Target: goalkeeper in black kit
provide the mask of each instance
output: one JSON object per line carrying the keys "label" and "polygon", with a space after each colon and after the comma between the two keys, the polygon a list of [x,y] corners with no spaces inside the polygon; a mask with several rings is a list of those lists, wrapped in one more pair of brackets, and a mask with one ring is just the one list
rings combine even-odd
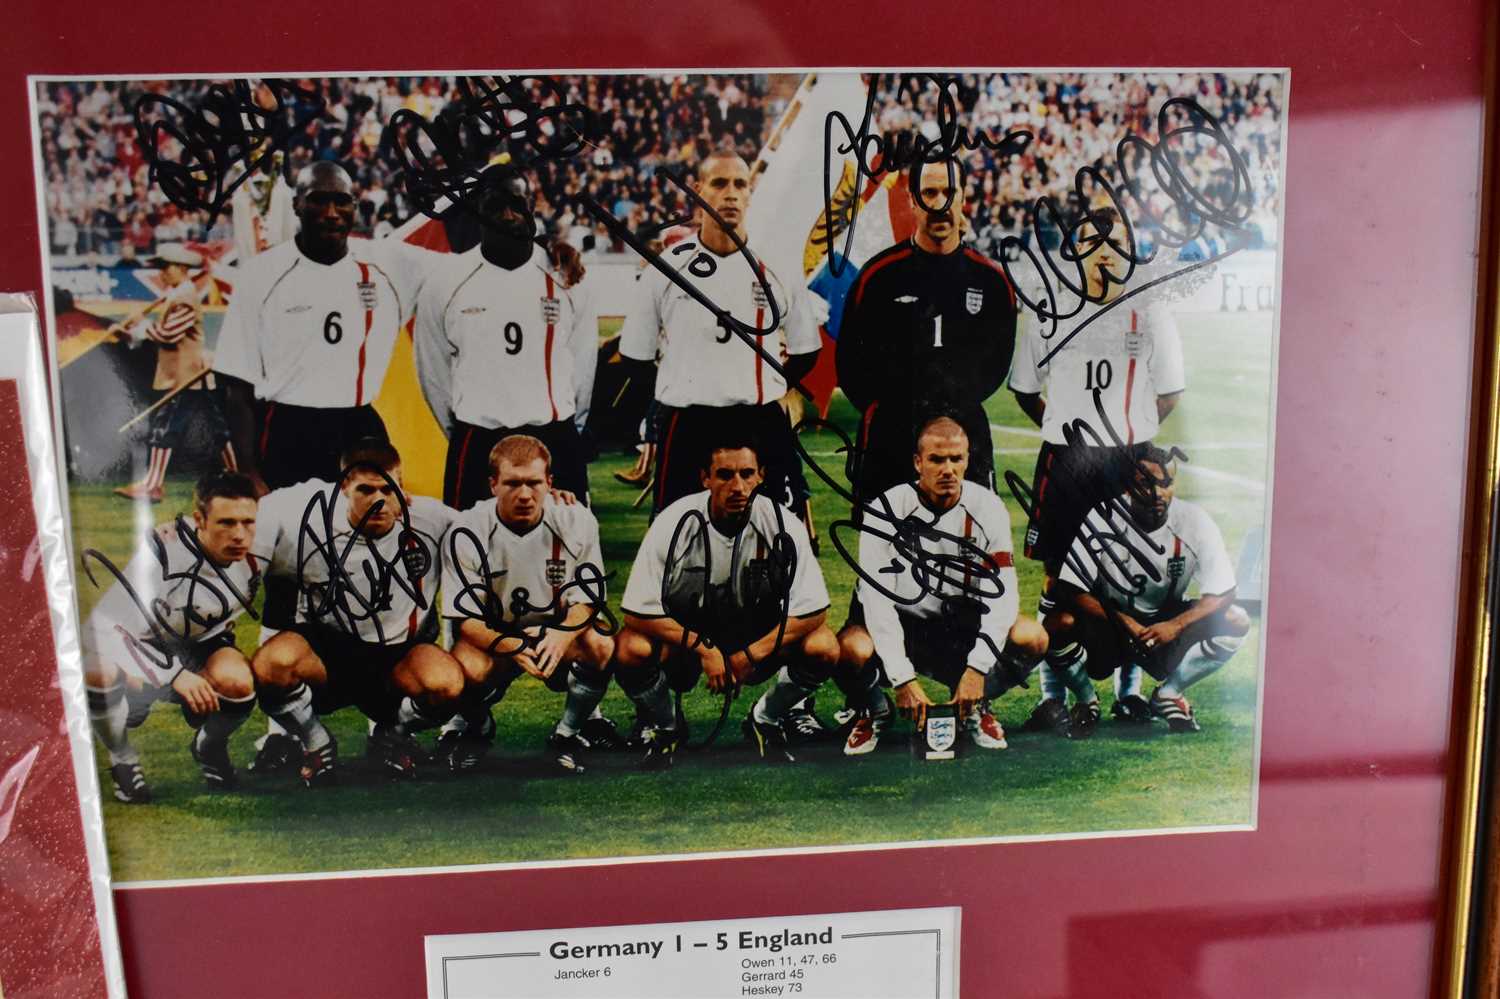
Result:
{"label": "goalkeeper in black kit", "polygon": [[1004,384],[1015,345],[1017,314],[1015,293],[999,265],[962,244],[964,195],[962,165],[949,160],[913,166],[909,186],[919,222],[912,239],[888,248],[867,261],[849,297],[838,337],[836,360],[840,387],[862,415],[854,476],[855,507],[910,479],[915,427],[936,416],[950,416],[962,426],[972,446],[967,479],[994,488],[994,464],[989,423],[983,403]]}

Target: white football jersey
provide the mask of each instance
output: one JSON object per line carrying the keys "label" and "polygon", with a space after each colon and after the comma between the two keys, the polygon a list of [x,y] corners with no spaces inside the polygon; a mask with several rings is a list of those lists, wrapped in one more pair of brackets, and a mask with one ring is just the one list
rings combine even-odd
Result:
{"label": "white football jersey", "polygon": [[[925,506],[915,485],[907,482],[887,490],[882,497],[866,503],[860,540],[858,593],[868,629],[892,685],[899,685],[915,678],[915,668],[906,654],[901,618],[938,619],[946,614],[945,602],[964,596],[978,601],[985,609],[979,618],[980,632],[965,664],[986,673],[995,665],[995,652],[1003,649],[1019,611],[1018,577],[1014,568],[1009,516],[1001,497],[982,485],[965,480],[958,503],[940,514]],[[896,525],[915,521],[925,526],[923,531],[895,530]],[[925,558],[920,568],[913,565],[908,555],[919,550]],[[905,538],[899,546],[885,534]]]}
{"label": "white football jersey", "polygon": [[411,316],[424,273],[440,255],[394,240],[350,240],[346,255],[333,265],[322,265],[304,256],[292,239],[243,262],[234,277],[234,290],[217,342],[213,369],[252,384],[259,399],[312,408],[345,408],[372,403],[380,392],[400,329]]}
{"label": "white football jersey", "polygon": [[1220,530],[1206,512],[1194,503],[1174,498],[1169,505],[1165,522],[1154,531],[1146,532],[1136,527],[1128,513],[1129,497],[1122,495],[1114,505],[1102,504],[1089,513],[1063,564],[1061,580],[1137,617],[1148,617],[1185,600],[1190,584],[1196,581],[1200,595],[1221,595],[1235,589],[1235,575]]}
{"label": "white football jersey", "polygon": [[[1150,441],[1158,431],[1157,396],[1184,391],[1186,385],[1182,349],[1177,326],[1166,302],[1155,302],[1140,309],[1121,304],[1090,323],[1047,359],[1049,354],[1069,335],[1067,326],[1044,339],[1036,322],[1030,323],[1012,365],[1009,384],[1013,391],[1034,394],[1047,390],[1042,432],[1044,440],[1059,445],[1067,443],[1064,427],[1081,420],[1098,436],[1100,446]],[[1096,390],[1110,427],[1103,426],[1094,398]],[[1083,443],[1095,443],[1086,434]]]}
{"label": "white football jersey", "polygon": [[561,618],[558,608],[575,604],[604,604],[603,559],[597,520],[587,507],[545,500],[541,521],[525,533],[518,533],[499,519],[496,500],[486,498],[462,513],[455,521],[444,548],[443,614],[446,618],[485,620],[490,612],[498,612],[507,623],[524,626]]}
{"label": "white football jersey", "polygon": [[784,535],[791,543],[796,563],[786,594],[786,614],[790,617],[807,617],[827,609],[830,597],[803,523],[788,509],[763,495],[756,496],[746,526],[736,535],[725,535],[709,523],[708,512],[710,494],[707,490],[681,498],[668,506],[654,519],[638,550],[623,594],[622,609],[642,618],[669,616],[663,579],[671,571],[670,589],[686,586],[693,591],[689,601],[702,601],[705,579],[708,587],[725,592],[731,607],[748,608],[757,601],[750,591],[756,584],[758,567],[763,567],[777,547],[777,537]]}
{"label": "white football jersey", "polygon": [[[636,297],[621,332],[620,351],[625,357],[645,361],[656,360],[660,333],[661,358],[656,384],[656,399],[670,406],[757,404],[775,401],[787,391],[786,382],[743,339],[719,326],[712,311],[653,266],[636,282]],[[760,349],[778,361],[790,354],[806,354],[820,349],[821,339],[805,287],[787,288],[769,267],[761,266],[779,312],[781,324],[772,330],[770,301],[755,270],[739,251],[722,257],[706,249],[694,238],[674,244],[662,257],[682,279],[742,324],[768,332],[760,338]]]}
{"label": "white football jersey", "polygon": [[545,255],[534,247],[531,259],[512,272],[488,262],[478,247],[445,262],[433,273],[418,300],[415,329],[418,374],[425,397],[439,423],[447,429],[454,419],[485,428],[535,426],[573,417],[577,403],[576,375],[585,370],[597,347],[597,334],[589,335],[583,313],[574,309],[573,297],[556,274],[545,266]]}
{"label": "white football jersey", "polygon": [[266,564],[268,574],[295,577],[299,586],[297,620],[322,625],[367,642],[395,645],[414,639],[435,609],[441,573],[442,539],[457,512],[431,497],[415,496],[408,498],[408,518],[398,517],[395,527],[376,539],[357,532],[349,519],[349,502],[333,483],[314,479],[276,490],[261,499],[255,548]]}
{"label": "white football jersey", "polygon": [[215,638],[232,627],[235,620],[250,607],[258,589],[263,561],[253,554],[226,567],[216,564],[203,553],[191,521],[184,518],[157,527],[122,572],[129,589],[117,578],[108,585],[109,572],[92,559],[87,562],[95,577],[109,587],[90,613],[83,635],[88,651],[129,674],[155,685],[165,685],[181,669],[182,662],[166,663],[162,653],[146,644],[171,635],[191,643]]}

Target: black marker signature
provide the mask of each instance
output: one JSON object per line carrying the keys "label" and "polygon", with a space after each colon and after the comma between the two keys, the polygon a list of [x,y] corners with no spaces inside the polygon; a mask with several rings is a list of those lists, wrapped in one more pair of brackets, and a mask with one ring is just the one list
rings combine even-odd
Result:
{"label": "black marker signature", "polygon": [[[755,558],[748,558],[748,540],[762,536],[750,522],[733,539],[726,582],[713,586],[712,546],[706,540],[713,529],[701,511],[687,510],[674,528],[663,569],[661,600],[665,612],[684,628],[680,650],[693,651],[701,647],[720,649],[726,660],[735,653],[744,653],[752,672],[762,663],[773,661],[782,650],[790,612],[791,592],[798,561],[795,543],[787,532],[780,503],[770,500],[776,523],[766,551]],[[764,637],[764,632],[750,633],[771,612],[778,621],[771,650],[757,661],[748,647]],[[759,486],[752,493],[748,509],[752,511],[761,493]],[[730,672],[731,693],[740,683]],[[701,547],[701,565],[694,548]],[[757,587],[761,592],[746,592]]]}
{"label": "black marker signature", "polygon": [[[122,588],[140,613],[150,632],[150,640],[144,642],[125,632],[135,651],[163,673],[173,672],[173,662],[189,663],[191,646],[205,634],[244,611],[256,619],[252,605],[260,577],[252,577],[250,592],[242,593],[221,565],[208,556],[199,543],[195,529],[180,515],[174,522],[175,533],[194,560],[184,571],[171,572],[164,539],[155,529],[147,535],[146,546],[160,570],[159,582],[165,590],[178,581],[187,580],[187,590],[181,599],[182,607],[174,607],[158,595],[146,602],[125,574],[105,554],[94,548],[85,549],[81,562],[84,573],[93,585],[101,587],[88,564],[91,559],[99,563]],[[214,607],[206,613],[199,613],[195,597],[205,594]],[[180,631],[175,622],[178,614],[181,618]]]}
{"label": "black marker signature", "polygon": [[[420,610],[427,611],[429,603],[420,581],[433,570],[438,541],[411,526],[411,512],[401,487],[383,470],[370,465],[347,468],[328,492],[318,491],[309,500],[300,523],[297,540],[296,569],[298,587],[307,598],[303,612],[311,622],[330,621],[336,629],[358,636],[358,623],[369,620],[375,627],[377,643],[387,643],[380,615],[391,608],[395,593],[399,591]],[[391,528],[399,533],[395,558],[387,560],[364,531],[368,521],[382,510],[386,501],[377,497],[356,524],[335,525],[334,514],[341,486],[354,471],[379,473],[396,498],[400,508],[396,525]],[[360,541],[369,541],[359,563],[362,580],[350,573],[349,554]],[[327,579],[307,580],[307,570],[318,565]],[[350,531],[341,549],[336,541],[341,531]]]}
{"label": "black marker signature", "polygon": [[[1151,537],[1153,527],[1140,522],[1126,500],[1130,490],[1150,488],[1154,483],[1148,479],[1145,483],[1124,482],[1120,489],[1100,504],[1105,530],[1096,529],[1086,517],[1079,527],[1079,538],[1089,559],[1087,563],[1071,544],[1063,561],[1082,579],[1096,579],[1128,596],[1141,595],[1149,583],[1160,582],[1160,576],[1147,552],[1160,557],[1166,549]],[[1077,419],[1063,426],[1065,445],[1070,448],[1134,448],[1142,455],[1147,444],[1130,445],[1121,439],[1104,409],[1101,390],[1093,391],[1095,410],[1104,429],[1103,435],[1084,419]],[[1013,471],[1006,471],[1006,483],[1028,521],[1034,520],[1038,501],[1029,484]],[[1162,450],[1167,460],[1189,460],[1187,453],[1174,446]],[[1134,469],[1136,476],[1151,476],[1138,457]],[[1133,571],[1137,565],[1144,571]]]}
{"label": "black marker signature", "polygon": [[[1153,143],[1130,132],[1117,144],[1114,159],[1122,180],[1118,189],[1092,164],[1076,170],[1073,192],[1087,204],[1092,189],[1109,202],[1091,209],[1070,224],[1054,196],[1038,198],[1032,214],[1033,240],[1041,255],[1018,236],[1007,235],[1000,242],[1000,263],[1021,304],[1036,314],[1042,339],[1052,339],[1063,320],[1080,315],[1091,303],[1101,306],[1053,346],[1039,364],[1044,365],[1090,322],[1146,290],[1221,260],[1244,248],[1247,242],[1241,226],[1249,219],[1253,196],[1247,165],[1216,118],[1189,97],[1165,100],[1157,115],[1158,142]],[[1173,271],[1114,298],[1114,288],[1128,285],[1139,266],[1152,263],[1164,248],[1180,249],[1202,236],[1211,224],[1232,238],[1230,249]],[[1230,165],[1231,182],[1226,195],[1217,197],[1194,180],[1183,167],[1179,146],[1186,138],[1210,143]],[[1087,262],[1104,247],[1125,266],[1121,275],[1096,263],[1099,289],[1089,290]],[[1013,269],[1023,260],[1029,264],[1042,295],[1033,302]],[[1159,213],[1149,208],[1153,193],[1143,189],[1142,176],[1150,176],[1170,208]],[[1060,265],[1041,237],[1044,225],[1057,228],[1062,234],[1057,254],[1066,267]],[[1143,252],[1137,236],[1141,220],[1157,238],[1150,252]],[[1149,161],[1152,168],[1143,175],[1132,172],[1131,161],[1138,156]],[[1064,289],[1078,300],[1068,308],[1059,304],[1058,294]],[[1172,119],[1179,114],[1189,123],[1175,126]]]}
{"label": "black marker signature", "polygon": [[[149,182],[157,184],[165,196],[182,210],[207,210],[211,222],[228,203],[234,192],[258,170],[270,170],[275,154],[286,147],[290,138],[323,113],[325,102],[321,94],[285,79],[263,79],[257,84],[273,97],[270,108],[256,100],[255,85],[249,80],[236,80],[228,85],[213,85],[195,108],[163,94],[145,93],[137,101],[132,112],[140,151],[149,166]],[[161,146],[164,140],[173,140],[182,147],[176,159],[164,155]],[[310,109],[290,115],[287,99],[308,104]]]}
{"label": "black marker signature", "polygon": [[[797,380],[789,377],[776,352],[764,349],[761,339],[781,327],[783,312],[772,291],[763,267],[734,227],[727,224],[682,177],[671,171],[662,171],[663,175],[684,194],[692,206],[701,209],[712,223],[726,233],[755,276],[765,300],[769,315],[765,326],[747,324],[735,318],[730,310],[720,307],[699,287],[647,245],[649,238],[680,222],[665,223],[644,233],[632,232],[629,226],[591,196],[582,196],[578,202],[616,238],[628,246],[711,313],[724,333],[724,341],[735,335],[752,350],[793,389],[809,400],[814,395]],[[713,254],[705,250],[695,254],[684,269],[696,277],[706,278],[717,272],[718,263]],[[681,243],[663,252],[679,255],[691,249],[694,243]]]}
{"label": "black marker signature", "polygon": [[[937,117],[938,137],[932,140],[912,128],[888,135],[871,131],[877,96],[882,81],[889,81],[895,74],[871,74],[864,111],[857,130],[840,110],[827,113],[824,125],[824,217],[829,220],[825,235],[813,238],[824,245],[831,276],[840,277],[852,248],[859,212],[852,201],[835,221],[834,193],[839,180],[831,175],[830,157],[836,129],[843,132],[844,140],[834,152],[854,155],[857,167],[855,190],[861,190],[864,181],[882,174],[933,163],[947,163],[950,193],[941,206],[932,207],[915,198],[918,205],[930,214],[946,214],[960,188],[956,181],[957,153],[985,148],[1001,157],[1023,153],[1034,138],[1028,130],[1013,130],[996,139],[982,130],[972,132],[959,121],[958,109],[951,90],[959,82],[957,77],[932,74],[901,74],[896,87],[897,98],[918,97],[930,82],[938,93]],[[843,226],[843,254],[834,254],[837,230]],[[920,172],[919,168],[910,179],[913,190]]]}
{"label": "black marker signature", "polygon": [[[948,533],[917,517],[897,517],[885,493],[866,501],[859,500],[843,483],[832,477],[806,449],[799,434],[793,437],[803,461],[831,490],[848,502],[858,517],[834,521],[829,528],[834,547],[859,577],[893,602],[911,605],[930,595],[948,595],[991,602],[1006,591],[990,554],[959,535]],[[853,551],[840,532],[867,533],[892,545],[899,557],[891,563],[868,572],[859,562],[856,543]],[[846,479],[853,479],[853,466],[859,451],[840,427],[820,418],[806,417],[799,426],[808,429],[828,429],[842,442],[834,454],[847,454],[844,472]],[[909,570],[920,592],[914,598],[904,598],[884,585],[877,576],[904,573]],[[958,552],[953,554],[929,550],[937,544],[957,545]]]}
{"label": "black marker signature", "polygon": [[[539,649],[546,630],[581,631],[591,628],[607,638],[618,633],[618,623],[606,600],[605,587],[613,573],[605,573],[592,562],[582,561],[575,568],[572,579],[555,588],[550,602],[538,605],[530,602],[530,595],[526,587],[516,587],[510,594],[509,607],[504,606],[493,584],[507,575],[507,570],[491,570],[486,548],[472,529],[461,525],[451,528],[448,534],[448,552],[458,586],[449,603],[460,617],[477,621],[496,635],[486,650],[492,656],[501,654],[497,650],[500,642],[510,639],[519,642],[518,648],[502,654],[511,656]],[[575,589],[581,592],[593,612],[590,617],[576,624],[567,624],[566,617],[571,603],[564,602],[563,596]],[[469,552],[460,552],[460,542],[464,543]],[[469,576],[470,567],[477,573],[475,579]],[[533,624],[522,624],[529,617]]]}
{"label": "black marker signature", "polygon": [[598,143],[600,128],[598,113],[585,105],[565,102],[565,90],[549,77],[459,77],[460,100],[446,107],[432,122],[413,109],[401,108],[392,114],[380,144],[386,159],[398,172],[416,209],[433,218],[443,217],[439,205],[445,200],[486,225],[493,224],[471,206],[480,185],[479,178],[499,148],[529,147],[532,160],[557,160],[573,156]]}

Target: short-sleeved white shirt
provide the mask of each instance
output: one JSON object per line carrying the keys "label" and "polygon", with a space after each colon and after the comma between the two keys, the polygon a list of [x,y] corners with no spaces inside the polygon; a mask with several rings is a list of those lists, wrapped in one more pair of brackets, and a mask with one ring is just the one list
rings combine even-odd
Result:
{"label": "short-sleeved white shirt", "polygon": [[763,565],[777,545],[776,538],[784,534],[792,543],[796,564],[790,580],[786,612],[789,617],[808,617],[828,608],[829,594],[804,526],[789,509],[764,496],[756,496],[746,525],[737,535],[726,535],[710,524],[708,509],[710,494],[707,490],[681,498],[668,506],[653,521],[637,552],[622,600],[622,610],[643,618],[669,616],[664,597],[663,579],[671,561],[676,579],[686,579],[701,593],[706,564],[708,586],[727,590],[738,607],[751,586],[759,563]]}
{"label": "short-sleeved white shirt", "polygon": [[588,338],[572,296],[555,273],[545,267],[545,255],[535,250],[530,261],[511,271],[487,262],[478,247],[439,265],[420,294],[415,327],[419,376],[430,406],[444,424],[451,418],[485,428],[537,426],[573,417],[578,392],[575,383],[579,349],[595,350],[597,337]]}
{"label": "short-sleeved white shirt", "polygon": [[[995,650],[1002,650],[1019,612],[1018,582],[1013,560],[1009,515],[1001,498],[983,485],[965,481],[957,504],[940,513],[924,505],[915,484],[905,483],[888,489],[881,498],[866,503],[860,540],[858,593],[870,634],[891,684],[899,685],[915,677],[915,668],[906,654],[902,618],[931,619],[945,615],[945,602],[962,595],[977,600],[986,608],[979,620],[981,637],[977,638],[965,664],[986,673],[995,665]],[[932,534],[910,532],[911,543],[919,547],[925,558],[920,571],[907,556],[912,551],[888,538],[896,525],[912,519],[928,526]]]}
{"label": "short-sleeved white shirt", "polygon": [[[446,618],[485,620],[496,610],[509,624],[531,625],[561,618],[558,608],[576,604],[602,604],[605,596],[604,567],[598,524],[593,514],[583,504],[568,505],[545,500],[541,522],[521,534],[499,519],[496,500],[489,498],[464,511],[454,523],[445,546],[443,613]],[[487,594],[494,596],[489,609],[486,605]]]}
{"label": "short-sleeved white shirt", "polygon": [[292,239],[244,262],[234,276],[234,289],[215,350],[214,370],[252,384],[259,399],[312,408],[344,408],[372,403],[380,392],[400,329],[411,316],[430,252],[392,240],[350,240],[345,256],[332,265],[322,265],[303,255]]}
{"label": "short-sleeved white shirt", "polygon": [[[1082,420],[1096,433],[1102,446],[1150,441],[1158,431],[1157,396],[1184,391],[1186,384],[1180,335],[1167,303],[1159,300],[1137,310],[1128,304],[1115,307],[1075,334],[1043,364],[1043,360],[1069,335],[1066,325],[1044,340],[1038,323],[1032,323],[1017,350],[1008,382],[1013,391],[1034,394],[1047,390],[1042,432],[1044,440],[1059,445],[1067,443],[1064,427]],[[1097,390],[1110,427],[1103,427],[1094,398]]]}
{"label": "short-sleeved white shirt", "polygon": [[[155,685],[166,685],[185,664],[178,662],[164,665],[161,653],[146,646],[160,634],[194,643],[220,637],[251,604],[259,585],[260,569],[265,563],[253,554],[228,566],[219,566],[203,554],[191,522],[181,520],[158,526],[122,572],[138,600],[116,578],[90,613],[82,638],[88,651],[126,673]],[[108,571],[91,564],[96,578]],[[192,538],[192,544],[183,540],[182,531]]]}
{"label": "short-sleeved white shirt", "polygon": [[1064,562],[1059,579],[1135,616],[1151,616],[1187,599],[1188,588],[1195,580],[1201,595],[1220,595],[1234,590],[1237,581],[1219,528],[1204,510],[1194,503],[1174,498],[1169,505],[1165,523],[1149,533],[1137,528],[1128,514],[1129,498],[1123,495],[1113,504],[1101,504],[1089,513]]}
{"label": "short-sleeved white shirt", "polygon": [[[648,362],[657,358],[660,334],[661,359],[656,384],[656,399],[670,406],[760,404],[776,400],[787,391],[786,383],[745,340],[719,326],[713,312],[655,267],[650,267],[636,284],[636,297],[621,332],[620,349],[623,356]],[[791,354],[807,354],[819,349],[822,341],[804,286],[787,287],[769,266],[761,265],[772,296],[768,297],[757,272],[739,251],[722,257],[706,249],[694,238],[674,244],[662,256],[681,278],[741,324],[768,331],[759,338],[760,350],[779,361]],[[772,329],[772,299],[779,309],[780,325]]]}
{"label": "short-sleeved white shirt", "polygon": [[415,496],[408,498],[408,518],[398,517],[395,527],[376,539],[357,532],[349,519],[349,502],[333,483],[314,479],[273,491],[261,499],[255,550],[268,566],[267,573],[297,578],[299,586],[298,621],[316,623],[367,642],[395,645],[414,639],[436,609],[444,535],[457,513],[434,498]]}

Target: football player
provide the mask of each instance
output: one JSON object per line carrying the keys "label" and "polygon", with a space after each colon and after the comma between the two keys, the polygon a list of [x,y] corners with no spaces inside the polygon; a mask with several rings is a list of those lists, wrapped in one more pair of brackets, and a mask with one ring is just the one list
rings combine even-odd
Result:
{"label": "football player", "polygon": [[865,263],[845,305],[838,338],[836,358],[840,386],[861,415],[860,450],[854,476],[856,518],[863,503],[910,479],[912,433],[931,416],[950,415],[959,421],[972,445],[967,473],[971,481],[994,488],[994,467],[989,420],[982,406],[1003,385],[1015,345],[1017,314],[1015,294],[1000,266],[963,242],[964,192],[962,163],[955,159],[915,165],[909,173],[909,191],[918,226],[911,239],[883,250]]}
{"label": "football player", "polygon": [[262,710],[302,743],[301,778],[308,787],[336,782],[336,742],[319,717],[354,704],[375,724],[368,748],[393,778],[414,777],[421,755],[409,733],[439,724],[453,713],[464,686],[459,662],[435,643],[438,632],[437,596],[443,536],[456,513],[433,498],[407,495],[402,489],[400,456],[393,446],[376,438],[357,442],[343,456],[345,471],[338,483],[313,480],[272,492],[261,503],[262,532],[256,548],[264,553],[269,573],[294,578],[300,591],[295,624],[266,641],[252,659]]}
{"label": "football player", "polygon": [[425,285],[417,311],[415,342],[418,372],[424,397],[449,439],[443,500],[459,510],[492,498],[487,457],[499,439],[521,432],[545,442],[552,457],[556,485],[582,498],[588,494],[586,460],[574,416],[580,403],[587,408],[598,344],[596,313],[578,302],[565,276],[554,270],[546,252],[536,245],[535,197],[524,175],[510,165],[495,165],[481,174],[475,208],[484,223],[478,247],[444,261]]}
{"label": "football player", "polygon": [[562,714],[546,744],[558,769],[570,773],[584,773],[583,752],[590,748],[614,748],[620,742],[612,724],[597,712],[609,682],[614,639],[595,623],[606,602],[598,522],[582,504],[560,502],[552,493],[551,452],[539,438],[517,434],[500,439],[489,452],[491,498],[466,509],[450,529],[443,587],[443,614],[454,623],[453,654],[462,665],[467,684],[460,712],[462,724],[445,732],[438,751],[456,773],[474,768],[491,745],[495,731],[491,708],[520,676],[530,674],[555,691],[567,693]]}
{"label": "football player", "polygon": [[387,439],[384,424],[373,405],[383,383],[400,329],[410,319],[426,270],[444,257],[395,240],[350,240],[358,195],[348,174],[334,162],[319,161],[306,166],[297,177],[294,205],[301,226],[296,237],[243,262],[218,340],[213,367],[225,383],[227,413],[239,463],[261,492],[315,478],[331,481],[340,475],[340,455],[356,441],[368,437]]}
{"label": "football player", "polygon": [[128,741],[128,728],[144,722],[153,701],[163,696],[180,705],[194,732],[189,748],[211,788],[234,788],[237,776],[228,754],[227,740],[253,710],[255,697],[250,663],[235,646],[234,620],[249,608],[259,583],[258,563],[251,551],[258,520],[254,486],[245,475],[221,471],[204,476],[195,486],[192,525],[180,518],[155,530],[90,613],[84,633],[85,680],[90,717],[97,737],[108,753],[115,798],[130,805],[152,800],[136,748]]}
{"label": "football player", "polygon": [[761,492],[765,471],[757,445],[749,439],[725,436],[700,461],[702,490],[673,502],[654,520],[638,550],[623,597],[624,626],[617,638],[618,681],[648,722],[646,769],[669,768],[683,735],[671,693],[691,690],[702,675],[709,690],[719,692],[771,681],[743,723],[744,735],[761,757],[771,762],[794,762],[788,713],[832,674],[838,660],[838,640],[825,623],[829,595],[804,527],[790,511]]}
{"label": "football player", "polygon": [[620,336],[620,357],[644,366],[662,355],[656,381],[659,433],[653,514],[680,498],[699,490],[700,455],[725,434],[752,433],[762,441],[766,494],[785,503],[797,454],[787,414],[776,401],[787,391],[787,380],[769,366],[761,352],[785,361],[784,370],[794,383],[814,367],[821,344],[812,294],[799,282],[789,287],[753,253],[741,253],[731,232],[746,244],[745,221],[750,203],[751,169],[737,153],[720,151],[700,162],[695,190],[714,215],[701,210],[698,236],[671,244],[661,259],[676,271],[678,278],[745,325],[755,327],[758,352],[719,320],[713,312],[658,269],[645,271]]}
{"label": "football player", "polygon": [[[1035,323],[1019,348],[1008,382],[1021,408],[1041,429],[1043,439],[1032,484],[1025,555],[1041,562],[1046,575],[1038,611],[1044,619],[1053,610],[1052,584],[1087,512],[1125,491],[1134,472],[1133,446],[1152,440],[1186,387],[1179,330],[1164,300],[1141,297],[1103,313],[1065,341]],[[1118,281],[1124,271],[1123,231],[1113,208],[1094,208],[1079,223],[1073,235],[1090,299],[1105,307],[1119,298],[1124,286]],[[1050,729],[1060,735],[1087,736],[1098,721],[1098,704],[1088,683],[1076,684],[1073,715],[1066,710],[1067,687],[1059,661],[1071,652],[1066,643],[1054,641],[1048,662],[1040,670],[1042,698],[1027,723],[1027,729]]]}
{"label": "football player", "polygon": [[[1136,693],[1123,717],[1139,719],[1161,718],[1173,733],[1200,731],[1184,692],[1222,667],[1242,645],[1251,625],[1246,611],[1234,604],[1235,576],[1219,529],[1200,506],[1174,497],[1177,466],[1174,454],[1147,445],[1141,448],[1129,492],[1090,511],[1068,552],[1059,574],[1057,607],[1044,621],[1048,632],[1065,653],[1057,665],[1084,682],[1069,685],[1094,695],[1089,678],[1102,679],[1122,667],[1137,665],[1159,682],[1148,703]],[[1189,599],[1188,590],[1195,586],[1200,595]]]}
{"label": "football player", "polygon": [[893,711],[880,686],[894,688],[896,709],[920,725],[932,703],[917,675],[922,673],[946,685],[974,744],[990,751],[1007,748],[1006,736],[988,702],[1024,680],[1048,649],[1048,634],[1036,620],[1019,614],[1019,590],[1012,554],[1009,517],[1002,500],[989,488],[966,479],[970,443],[962,426],[953,418],[937,417],[921,426],[912,460],[917,481],[894,486],[866,503],[861,523],[858,593],[864,620],[846,624],[839,634],[842,657],[839,679],[851,707],[858,711],[845,743],[846,755],[871,753]]}

